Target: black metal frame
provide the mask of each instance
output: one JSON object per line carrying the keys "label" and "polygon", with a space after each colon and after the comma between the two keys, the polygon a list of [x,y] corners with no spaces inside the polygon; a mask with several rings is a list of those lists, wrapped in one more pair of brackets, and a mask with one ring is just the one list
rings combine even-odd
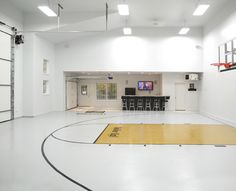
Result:
{"label": "black metal frame", "polygon": [[[155,100],[159,100],[160,104],[160,110],[158,111],[165,111],[166,105],[165,103],[169,101],[168,100],[171,98],[168,96],[123,96],[121,97],[122,101],[123,102],[127,102],[127,108],[129,108],[129,104],[131,99],[133,100],[134,98],[135,102],[135,110],[138,110],[137,104],[138,100],[142,99],[143,101],[143,107],[145,111],[145,104],[147,99],[150,99],[151,101],[151,110],[153,110]],[[126,110],[127,109],[123,107],[122,110]]]}
{"label": "black metal frame", "polygon": [[[10,60],[2,58],[0,58],[0,60],[1,60],[5,61],[10,62],[11,73],[10,74],[10,80],[11,80],[10,84],[0,84],[1,87],[4,87],[9,86],[10,88],[11,96],[10,101],[11,99],[11,103],[10,110],[2,111],[1,112],[1,113],[6,112],[11,112],[11,116],[10,120],[13,120],[14,118],[14,109],[15,111],[14,102],[15,94],[14,90],[15,84],[14,80],[15,72],[15,38],[17,31],[17,29],[8,25],[3,22],[0,21],[1,26],[5,27],[6,28],[11,30],[12,32],[12,34],[9,33],[2,30],[0,30],[0,32],[10,36],[11,38],[11,58]],[[8,119],[7,121],[9,121]]]}

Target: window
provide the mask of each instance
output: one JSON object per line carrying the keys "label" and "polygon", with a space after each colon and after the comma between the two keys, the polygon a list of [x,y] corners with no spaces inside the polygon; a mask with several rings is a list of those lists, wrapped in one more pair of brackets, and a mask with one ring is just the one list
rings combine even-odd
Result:
{"label": "window", "polygon": [[43,74],[49,74],[49,61],[47,59],[43,59]]}
{"label": "window", "polygon": [[99,83],[96,85],[97,93],[97,100],[116,100],[117,98],[117,84],[113,83]]}
{"label": "window", "polygon": [[107,86],[107,96],[108,100],[112,100],[117,99],[117,84],[113,83],[108,83]]}
{"label": "window", "polygon": [[100,100],[106,100],[106,84],[102,83],[100,83],[96,85],[97,93],[97,99]]}
{"label": "window", "polygon": [[49,81],[47,80],[43,80],[43,93],[44,95],[48,95],[49,93]]}

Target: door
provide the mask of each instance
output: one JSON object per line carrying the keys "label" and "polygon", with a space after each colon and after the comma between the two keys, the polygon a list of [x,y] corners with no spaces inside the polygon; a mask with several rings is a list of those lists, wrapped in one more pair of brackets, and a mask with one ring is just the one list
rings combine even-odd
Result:
{"label": "door", "polygon": [[185,111],[186,109],[186,87],[185,83],[176,83],[175,86],[175,110],[178,111]]}
{"label": "door", "polygon": [[0,122],[2,122],[10,120],[13,118],[11,104],[11,69],[12,65],[11,58],[11,35],[0,31]]}
{"label": "door", "polygon": [[66,110],[74,108],[78,106],[78,86],[77,82],[73,82],[67,81],[67,88],[66,86],[67,92],[67,105],[66,109],[68,109]]}

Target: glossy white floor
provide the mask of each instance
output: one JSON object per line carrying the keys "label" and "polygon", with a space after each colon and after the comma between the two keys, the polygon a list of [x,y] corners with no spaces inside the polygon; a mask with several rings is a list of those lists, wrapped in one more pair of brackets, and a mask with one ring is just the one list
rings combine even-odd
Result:
{"label": "glossy white floor", "polygon": [[[92,144],[107,125],[109,123],[171,123],[175,124],[179,123],[218,124],[218,122],[194,113],[158,112],[112,112],[101,115],[79,115],[72,112],[57,112],[33,118],[23,118],[10,122],[0,124],[0,191],[81,191],[85,190],[102,191],[152,191],[156,190],[167,191],[210,191],[208,190],[220,191],[224,190],[231,191],[236,191],[236,146],[219,147],[209,146],[191,146],[165,145],[148,145],[145,147],[142,145],[98,145]],[[41,153],[41,147],[44,140],[43,150],[48,164]],[[46,137],[56,130],[65,126],[69,126],[57,131],[50,136],[45,140]],[[85,188],[79,187],[81,183]],[[48,163],[53,164],[54,169]]]}

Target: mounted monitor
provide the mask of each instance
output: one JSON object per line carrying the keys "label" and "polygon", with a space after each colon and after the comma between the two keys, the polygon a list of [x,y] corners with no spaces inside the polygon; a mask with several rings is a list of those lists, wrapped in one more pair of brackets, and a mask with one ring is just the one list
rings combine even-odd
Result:
{"label": "mounted monitor", "polygon": [[138,81],[138,90],[151,91],[153,90],[153,81]]}
{"label": "mounted monitor", "polygon": [[136,95],[136,88],[125,88],[125,95]]}

